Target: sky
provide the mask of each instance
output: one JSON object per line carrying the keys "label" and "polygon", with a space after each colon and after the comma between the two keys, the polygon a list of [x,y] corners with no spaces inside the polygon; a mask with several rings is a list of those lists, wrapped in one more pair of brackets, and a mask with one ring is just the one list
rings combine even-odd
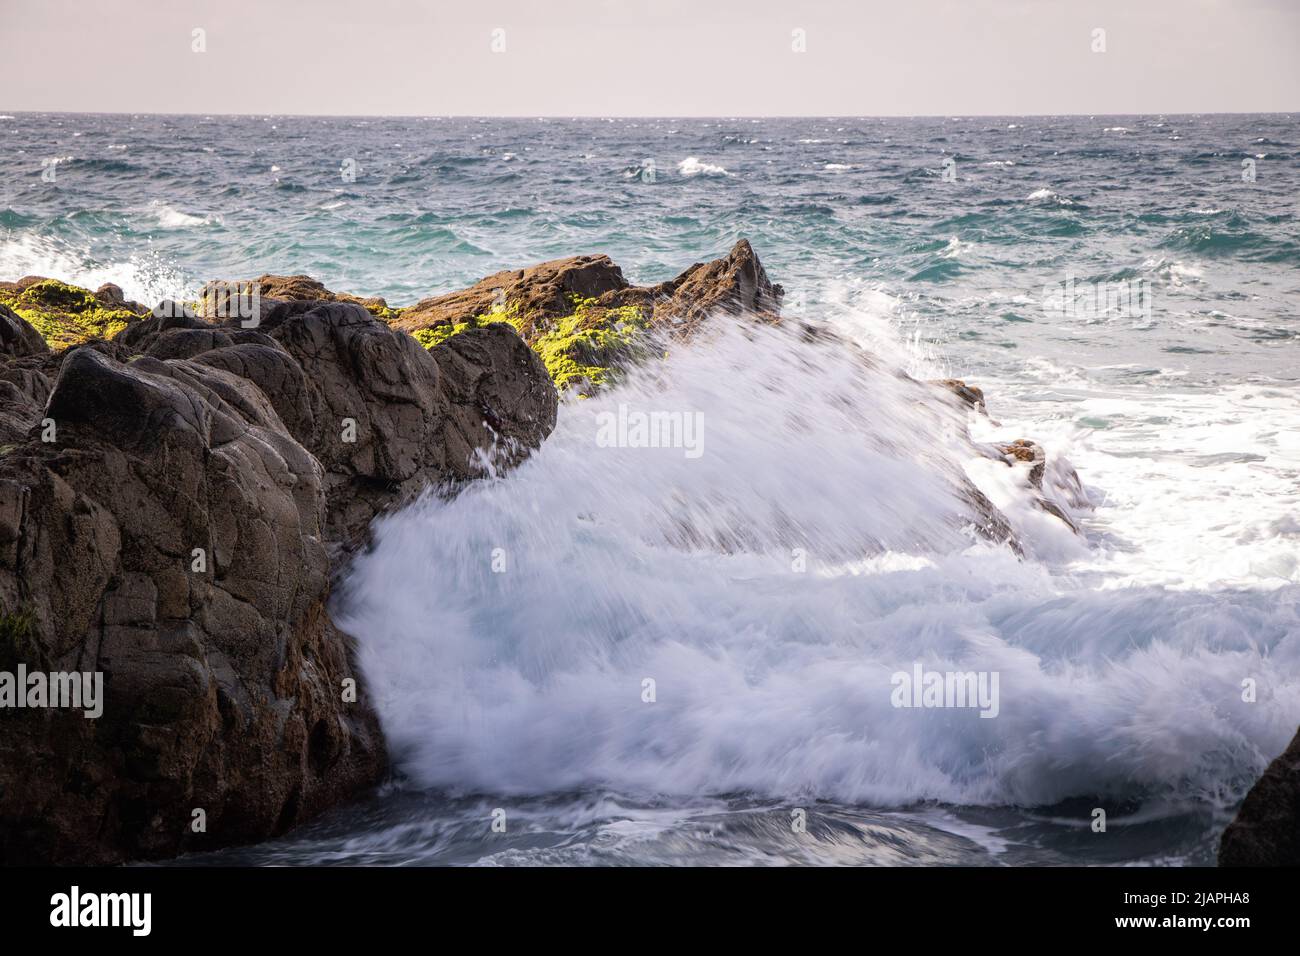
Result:
{"label": "sky", "polygon": [[1009,115],[1300,111],[1300,0],[455,0],[0,0],[0,35],[5,53],[0,82],[0,111],[374,115],[634,116]]}

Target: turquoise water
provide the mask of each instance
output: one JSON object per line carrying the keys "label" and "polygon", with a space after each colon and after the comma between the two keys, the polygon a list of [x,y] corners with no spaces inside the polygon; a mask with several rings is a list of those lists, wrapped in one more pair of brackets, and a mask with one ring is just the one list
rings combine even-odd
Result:
{"label": "turquoise water", "polygon": [[[422,503],[386,521],[342,588],[337,615],[358,638],[397,760],[398,777],[382,794],[279,841],[206,861],[440,863],[1206,863],[1240,796],[1300,723],[1300,229],[1300,125],[1290,116],[712,120],[527,120],[15,115],[0,119],[7,163],[0,214],[0,278],[42,273],[90,285],[112,280],[146,303],[219,279],[305,271],[336,289],[406,304],[501,269],[582,252],[608,252],[633,282],[658,282],[749,237],[794,314],[830,323],[880,356],[882,375],[859,381],[836,362],[781,338],[723,339],[670,360],[660,380],[634,380],[606,399],[564,405],[556,433],[531,464],[450,504]],[[1088,489],[1079,538],[1032,509],[1000,464],[961,462],[1017,526],[1027,557],[916,532],[942,494],[863,451],[923,438],[952,457],[938,412],[889,385],[894,368],[922,377],[957,374],[985,387],[992,417],[971,423],[978,441],[1032,437],[1076,466]],[[703,410],[707,453],[696,463],[592,453],[592,417],[622,400]],[[994,667],[1005,675],[999,720],[890,708],[887,675],[916,660]],[[751,538],[746,554],[689,554],[656,538],[673,499],[711,503],[693,518]],[[784,530],[792,525],[827,546],[808,577],[790,578]],[[504,580],[482,573],[473,556],[505,546],[519,570]],[[645,672],[656,674],[663,696],[647,712],[636,695]],[[854,534],[881,545],[853,560],[839,547]],[[1088,827],[1099,805],[1112,819],[1105,836]],[[807,811],[807,832],[791,830],[792,810]],[[1257,683],[1257,701],[1241,701],[1242,680]],[[511,821],[504,834],[489,828],[496,809]]]}

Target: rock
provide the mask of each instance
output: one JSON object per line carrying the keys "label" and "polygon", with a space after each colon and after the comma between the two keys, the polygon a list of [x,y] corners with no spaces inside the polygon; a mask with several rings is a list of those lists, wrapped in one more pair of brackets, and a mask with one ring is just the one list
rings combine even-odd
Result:
{"label": "rock", "polygon": [[[379,782],[387,756],[375,712],[352,660],[350,640],[329,618],[331,557],[359,539],[374,515],[426,486],[463,482],[483,472],[480,449],[495,449],[498,469],[523,459],[553,428],[557,398],[538,357],[508,327],[485,329],[429,352],[353,303],[308,301],[266,331],[212,325],[184,317],[131,322],[111,341],[0,361],[0,386],[12,393],[20,443],[0,451],[0,669],[100,672],[104,677],[103,715],[90,721],[77,709],[6,709],[0,712],[0,853],[5,862],[114,863],[267,839]],[[42,416],[56,423],[57,441],[44,443],[34,428]],[[205,811],[206,832],[191,828],[195,809]],[[32,340],[19,317],[11,341]]]}
{"label": "rock", "polygon": [[[1036,506],[1057,518],[1078,535],[1082,530],[1070,510],[1091,507],[1075,469],[1064,459],[1050,459],[1042,445],[1027,439],[1018,439],[1013,442],[989,445],[983,453],[1014,467],[1018,463],[1029,463],[1027,483],[1038,492],[1033,499]],[[982,389],[961,379],[949,378],[929,381],[934,385],[952,393],[968,408],[987,418],[988,413],[985,395]],[[990,528],[998,528],[997,518],[990,517]],[[975,502],[981,514],[987,511],[979,502]],[[987,507],[1002,517],[989,501]]]}
{"label": "rock", "polygon": [[987,415],[987,410],[983,390],[977,386],[969,385],[962,379],[947,379],[935,380],[931,382],[950,391],[972,408]]}
{"label": "rock", "polygon": [[1029,475],[1029,482],[1036,487],[1041,488],[1045,465],[1046,456],[1043,447],[1034,442],[1024,439],[1019,439],[1010,443],[994,446],[1007,458],[1015,461],[1028,462],[1032,465]]}
{"label": "rock", "polygon": [[403,312],[393,324],[410,332],[445,327],[449,330],[474,321],[476,317],[509,311],[528,327],[550,325],[547,321],[573,312],[574,299],[585,300],[630,288],[620,269],[606,255],[587,255],[546,262],[525,269],[497,272],[466,289],[424,299]]}
{"label": "rock", "polygon": [[142,351],[150,345],[161,333],[174,328],[187,329],[211,329],[211,324],[186,313],[183,305],[170,300],[163,300],[149,316],[129,325],[113,336],[113,341],[129,350]]}
{"label": "rock", "polygon": [[149,310],[138,302],[129,301],[124,298],[124,293],[120,287],[112,283],[106,283],[94,292],[95,299],[106,307],[115,308],[122,308],[135,314],[142,315]]}
{"label": "rock", "polygon": [[1219,866],[1300,866],[1300,731],[1284,753],[1274,760],[1248,793],[1235,819],[1225,830],[1221,838],[1218,854]]}
{"label": "rock", "polygon": [[1024,461],[1030,465],[1027,477],[1029,485],[1038,492],[1034,500],[1037,506],[1060,520],[1077,534],[1082,532],[1078,522],[1072,515],[1073,511],[1091,508],[1080,478],[1071,464],[1060,456],[1050,460],[1043,446],[1030,440],[1019,439],[1007,444],[996,444],[992,446],[1010,466]]}
{"label": "rock", "polygon": [[227,309],[232,291],[239,290],[236,294],[249,295],[254,288],[264,304],[279,302],[348,302],[360,305],[377,318],[390,319],[396,316],[397,310],[391,309],[382,297],[361,297],[345,293],[334,293],[317,280],[305,275],[284,276],[264,274],[254,280],[209,282],[201,292],[196,311],[200,314],[212,318],[231,314]]}
{"label": "rock", "polygon": [[[319,464],[284,433],[271,408],[251,384],[211,368],[144,358],[125,366],[93,349],[77,349],[65,361],[46,410],[60,430],[56,444],[32,442],[0,461],[0,480],[20,513],[0,575],[6,619],[30,614],[22,657],[29,668],[104,673],[104,711],[97,721],[63,710],[7,712],[0,754],[0,850],[7,862],[115,862],[266,838],[375,782],[384,768],[384,747],[370,706],[342,702],[343,680],[354,677],[345,640],[327,614],[329,563],[322,533],[324,502]],[[204,809],[208,833],[190,831],[192,809]],[[222,390],[244,394],[243,413],[221,398]]]}
{"label": "rock", "polygon": [[617,265],[604,255],[578,256],[491,275],[470,288],[423,300],[395,317],[392,324],[409,332],[429,348],[468,330],[502,322],[513,326],[542,358],[558,388],[576,387],[585,392],[607,383],[618,368],[649,349],[646,332],[682,337],[694,333],[704,318],[714,314],[745,315],[764,321],[777,321],[783,289],[771,283],[747,240],[740,240],[726,257],[690,267],[675,279],[651,287],[630,286]]}
{"label": "rock", "polygon": [[691,330],[703,319],[715,313],[734,315],[746,314],[769,320],[778,318],[784,291],[781,286],[771,283],[748,241],[741,239],[725,258],[692,266],[672,281],[655,288],[654,319],[656,323],[669,323]]}
{"label": "rock", "polygon": [[0,356],[11,357],[23,357],[41,354],[50,351],[44,339],[30,324],[6,306],[0,304]]}
{"label": "rock", "polygon": [[106,285],[97,293],[53,279],[37,276],[27,276],[15,282],[0,282],[0,304],[29,323],[51,348],[64,348],[96,339],[108,338],[148,314],[142,305],[123,300],[119,287]]}

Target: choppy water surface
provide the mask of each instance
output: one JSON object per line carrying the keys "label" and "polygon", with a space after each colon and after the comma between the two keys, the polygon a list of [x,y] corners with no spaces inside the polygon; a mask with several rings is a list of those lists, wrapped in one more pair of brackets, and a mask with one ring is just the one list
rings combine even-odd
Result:
{"label": "choppy water surface", "polygon": [[[112,280],[143,302],[195,289],[204,279],[306,271],[334,288],[407,303],[504,268],[578,252],[607,251],[635,282],[660,281],[748,236],[787,296],[787,310],[833,326],[878,354],[876,367],[780,332],[717,335],[594,399],[564,405],[555,434],[527,466],[447,502],[426,500],[384,520],[340,591],[338,616],[357,637],[400,774],[382,793],[275,842],[193,862],[452,863],[1206,863],[1237,800],[1300,722],[1300,229],[1300,128],[1288,116],[604,121],[13,116],[0,119],[6,162],[0,207],[0,279],[38,273],[90,284]],[[1033,437],[1077,466],[1095,509],[1081,509],[1082,541],[1031,505],[1020,473],[972,455],[950,405],[919,395],[893,371],[960,375],[985,387],[994,419],[975,421],[977,441]],[[919,661],[928,669],[998,671],[1000,712],[892,707],[890,675]],[[622,405],[702,414],[704,454],[596,446],[598,416]],[[958,505],[943,468],[963,468],[1007,512],[1026,548],[1024,561],[935,519]],[[1143,308],[1065,308],[1064,283],[1136,294]],[[1107,808],[1108,833],[1091,832],[1092,808]],[[1242,680],[1255,681],[1257,701],[1242,701]]]}

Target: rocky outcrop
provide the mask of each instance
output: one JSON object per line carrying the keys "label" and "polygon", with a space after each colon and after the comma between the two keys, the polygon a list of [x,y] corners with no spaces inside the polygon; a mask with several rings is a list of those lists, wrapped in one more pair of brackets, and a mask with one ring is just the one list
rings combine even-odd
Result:
{"label": "rocky outcrop", "polygon": [[1218,855],[1219,866],[1300,866],[1300,731],[1284,753],[1274,760],[1248,793],[1235,819],[1226,829],[1221,838]]}
{"label": "rocky outcrop", "polygon": [[[1071,513],[1093,507],[1072,464],[1062,458],[1049,458],[1045,448],[1032,440],[1018,439],[1011,442],[976,446],[984,455],[1014,467],[1028,463],[1026,480],[1033,493],[1035,506],[1058,519],[1077,534],[1081,534],[1081,527]],[[969,410],[985,418],[989,417],[984,391],[979,387],[960,378],[935,379],[928,383],[951,393]],[[986,515],[991,527],[996,527],[1001,514],[980,494],[972,503],[979,513]]]}
{"label": "rocky outcrop", "polygon": [[110,337],[147,314],[148,310],[139,304],[125,300],[119,287],[108,283],[94,293],[58,280],[37,276],[27,276],[15,282],[0,282],[0,306],[24,319],[45,342],[56,349]]}
{"label": "rocky outcrop", "polygon": [[[391,309],[383,297],[363,297],[345,293],[336,293],[326,288],[323,283],[305,275],[282,276],[270,274],[264,274],[244,285],[255,284],[259,295],[266,299],[285,301],[346,302],[358,304],[377,317],[386,320],[396,317],[400,310]],[[221,314],[221,306],[228,298],[233,288],[237,287],[242,283],[221,281],[207,284],[199,295],[200,314],[208,314],[204,309],[211,310],[213,315]]]}
{"label": "rocky outcrop", "polygon": [[481,329],[429,352],[352,302],[298,300],[293,308],[272,307],[262,327],[215,326],[184,316],[133,321],[114,339],[43,353],[21,317],[2,314],[4,415],[0,427],[17,442],[0,449],[0,671],[102,673],[102,716],[88,720],[80,709],[0,709],[0,861],[113,863],[265,839],[377,782],[387,762],[379,727],[344,636],[329,618],[331,556],[359,540],[375,514],[428,486],[454,484],[522,459],[553,428],[557,397],[538,358],[509,327]]}
{"label": "rocky outcrop", "polygon": [[488,276],[468,289],[428,298],[403,311],[392,323],[430,347],[469,329],[496,323],[511,324],[541,356],[557,386],[586,392],[607,383],[618,368],[647,351],[649,334],[681,338],[696,331],[705,316],[728,314],[775,322],[784,290],[770,281],[747,240],[741,239],[726,257],[693,265],[672,280],[652,286],[632,286],[619,268],[605,255],[578,256]]}
{"label": "rocky outcrop", "polygon": [[[580,256],[489,276],[469,289],[433,297],[404,310],[330,289],[306,276],[260,276],[256,316],[221,320],[241,283],[211,283],[197,301],[144,310],[109,284],[94,293],[37,277],[0,285],[0,293],[28,310],[0,308],[0,672],[17,669],[104,674],[103,716],[87,720],[79,709],[0,710],[0,860],[106,862],[156,857],[267,838],[375,783],[386,767],[383,740],[346,636],[329,617],[330,579],[379,513],[430,487],[452,494],[463,483],[520,463],[556,424],[557,386],[585,391],[602,386],[631,360],[700,332],[708,315],[778,323],[782,294],[743,239],[725,257],[693,266],[665,284],[634,287],[606,256]],[[963,474],[954,474],[955,489],[970,507],[960,518],[984,537],[1020,549],[1006,518]],[[1054,480],[1032,442],[990,451],[1010,462],[1029,461],[1036,488]],[[955,380],[943,386],[977,412],[985,407],[980,389]],[[836,345],[834,332],[807,324],[806,335]]]}

